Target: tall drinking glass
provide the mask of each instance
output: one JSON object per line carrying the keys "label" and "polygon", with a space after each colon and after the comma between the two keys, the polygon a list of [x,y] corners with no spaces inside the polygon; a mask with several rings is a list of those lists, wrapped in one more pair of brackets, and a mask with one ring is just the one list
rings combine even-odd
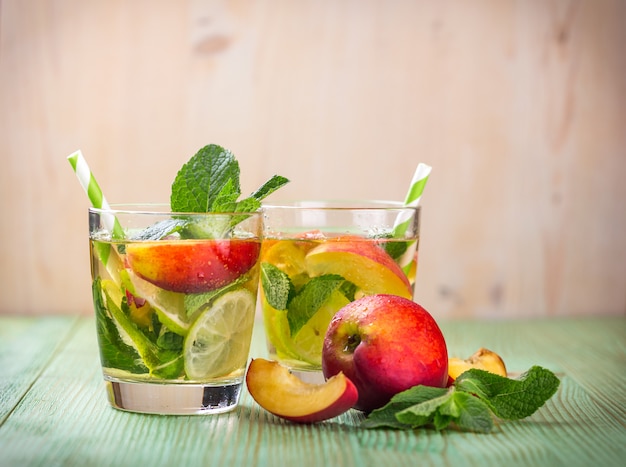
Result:
{"label": "tall drinking glass", "polygon": [[105,210],[89,208],[89,231],[93,297],[101,362],[109,402],[113,407],[127,411],[166,414],[204,414],[224,412],[235,408],[238,403],[250,347],[258,285],[258,261],[261,244],[262,218],[260,213],[168,213],[169,206],[149,205],[124,205]]}
{"label": "tall drinking glass", "polygon": [[321,379],[321,351],[325,334],[331,319],[340,308],[360,297],[373,294],[392,294],[412,299],[416,275],[420,220],[420,207],[406,207],[400,203],[381,201],[301,201],[263,206],[264,230],[260,261],[261,274],[260,299],[269,354],[307,381],[315,382]]}

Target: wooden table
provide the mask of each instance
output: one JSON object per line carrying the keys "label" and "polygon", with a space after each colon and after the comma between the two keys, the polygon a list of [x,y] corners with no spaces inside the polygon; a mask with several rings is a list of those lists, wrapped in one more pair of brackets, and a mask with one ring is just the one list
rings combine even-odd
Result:
{"label": "wooden table", "polygon": [[[562,381],[558,393],[531,417],[519,422],[502,422],[491,435],[424,429],[414,431],[368,430],[358,427],[363,416],[355,410],[318,425],[293,425],[264,412],[244,391],[239,409],[226,414],[210,416],[162,416],[127,413],[110,408],[106,402],[97,351],[94,320],[86,317],[0,317],[0,466],[44,465],[49,466],[217,465],[226,467],[248,465],[289,466],[406,466],[410,465],[541,466],[626,466],[626,321],[625,317],[487,322],[440,322],[452,354],[466,357],[482,345],[502,354],[511,372],[522,372],[535,363],[555,371]],[[266,357],[261,325],[256,325],[251,357]]]}

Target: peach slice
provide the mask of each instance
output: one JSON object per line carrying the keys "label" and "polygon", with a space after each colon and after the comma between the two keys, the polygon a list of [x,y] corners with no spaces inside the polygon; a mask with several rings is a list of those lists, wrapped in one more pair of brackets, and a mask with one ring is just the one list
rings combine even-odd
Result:
{"label": "peach slice", "polygon": [[471,369],[480,369],[486,371],[505,377],[507,376],[507,371],[503,360],[497,353],[485,348],[479,348],[473,355],[466,359],[454,357],[449,358],[448,365],[449,385],[464,372]]}
{"label": "peach slice", "polygon": [[145,280],[165,290],[182,293],[197,293],[215,290],[228,284],[247,272],[256,264],[260,249],[260,241],[229,239],[227,240],[188,240],[141,242],[127,244],[126,251],[128,264],[135,273]]}
{"label": "peach slice", "polygon": [[307,269],[311,276],[319,276],[325,274],[338,274],[354,284],[362,290],[365,295],[369,295],[382,293],[395,295],[411,299],[413,295],[411,286],[406,276],[402,270],[384,250],[371,241],[358,237],[340,237],[334,240],[328,241],[311,250],[305,258]]}
{"label": "peach slice", "polygon": [[338,416],[353,407],[358,398],[358,392],[353,383],[342,373],[337,374],[321,384],[310,384],[304,382],[294,375],[285,367],[274,361],[258,358],[252,360],[247,371],[246,380],[248,391],[256,402],[267,411],[277,416],[295,423],[315,423]]}

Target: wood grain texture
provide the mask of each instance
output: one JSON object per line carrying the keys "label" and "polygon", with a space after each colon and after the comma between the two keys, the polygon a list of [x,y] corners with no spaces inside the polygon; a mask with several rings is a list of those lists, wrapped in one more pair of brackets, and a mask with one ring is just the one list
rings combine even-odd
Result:
{"label": "wood grain texture", "polygon": [[[107,405],[98,361],[94,320],[71,317],[41,319],[0,317],[0,386],[3,395],[0,399],[0,466],[70,465],[124,466],[141,465],[317,466],[336,465],[361,467],[386,465],[523,466],[529,465],[564,466],[621,466],[626,452],[626,376],[623,371],[626,360],[626,320],[622,318],[517,320],[504,322],[462,321],[441,323],[451,354],[466,356],[484,344],[503,355],[510,372],[522,372],[537,363],[558,373],[562,383],[556,395],[531,417],[518,422],[503,422],[489,435],[427,429],[411,431],[369,430],[358,428],[363,416],[355,410],[317,425],[305,426],[288,423],[262,410],[245,391],[240,405],[234,412],[215,416],[160,416],[133,414],[114,410]],[[266,357],[262,328],[258,322],[254,332],[251,357]],[[25,368],[26,385],[12,384],[19,368]]]}
{"label": "wood grain texture", "polygon": [[626,54],[626,3],[619,0],[560,0],[392,1],[186,0],[85,1],[79,0],[3,0],[0,4],[0,203],[3,218],[0,227],[0,313],[91,313],[86,216],[87,202],[64,157],[81,147],[110,202],[167,201],[176,170],[201,146],[215,142],[233,150],[241,162],[243,191],[250,192],[276,172],[293,181],[273,198],[403,198],[415,166],[420,160],[435,167],[425,193],[416,299],[441,318],[626,314],[626,183]]}

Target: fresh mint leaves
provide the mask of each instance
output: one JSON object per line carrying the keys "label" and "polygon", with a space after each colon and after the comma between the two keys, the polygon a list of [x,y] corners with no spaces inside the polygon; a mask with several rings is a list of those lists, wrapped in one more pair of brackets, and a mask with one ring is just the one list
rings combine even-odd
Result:
{"label": "fresh mint leaves", "polygon": [[[172,212],[201,213],[209,212],[218,213],[243,213],[256,211],[262,206],[260,201],[290,181],[281,176],[275,175],[247,198],[241,199],[240,176],[239,164],[231,152],[217,145],[207,145],[199,150],[178,172],[171,188],[170,205]],[[179,226],[174,226],[183,238],[218,238],[247,216],[226,216],[222,218],[215,216],[208,221],[188,222],[180,230]]]}
{"label": "fresh mint leaves", "polygon": [[131,373],[146,373],[148,370],[142,362],[140,356],[135,349],[124,342],[120,336],[117,328],[114,322],[108,314],[106,306],[104,302],[100,279],[95,279],[92,285],[92,292],[96,317],[97,331],[101,356],[102,366],[106,368],[118,368],[123,369]]}
{"label": "fresh mint leaves", "polygon": [[260,274],[261,282],[266,299],[270,306],[278,310],[286,310],[289,302],[295,294],[295,289],[288,275],[272,264],[262,261]]}
{"label": "fresh mint leaves", "polygon": [[341,287],[345,280],[342,276],[329,274],[313,278],[305,284],[296,296],[289,302],[287,316],[291,335],[294,336],[322,306],[330,297],[333,292]]}
{"label": "fresh mint leaves", "polygon": [[286,273],[270,263],[262,262],[260,277],[265,298],[270,306],[278,310],[287,310],[287,317],[292,337],[306,324],[327,301],[335,291],[339,291],[349,300],[353,300],[356,286],[339,275],[329,274],[312,278],[303,286],[297,290]]}
{"label": "fresh mint leaves", "polygon": [[179,171],[172,185],[170,201],[172,211],[177,212],[253,212],[260,208],[263,199],[287,183],[287,179],[281,176],[275,175],[247,198],[240,200],[241,191],[239,178],[240,174],[239,164],[231,152],[217,145],[212,144],[201,148]]}
{"label": "fresh mint leaves", "polygon": [[518,420],[531,415],[549,399],[556,391],[559,385],[559,379],[551,372],[535,365],[518,379],[509,379],[480,370],[474,369],[468,371],[459,376],[454,385],[458,390],[474,394],[488,405],[497,417],[510,420]]}
{"label": "fresh mint leaves", "polygon": [[494,427],[494,416],[506,420],[517,420],[530,416],[544,404],[557,391],[560,381],[551,371],[538,366],[534,366],[517,379],[511,379],[476,369],[469,370],[459,376],[450,388],[435,388],[424,386],[416,386],[394,396],[388,404],[370,413],[362,425],[367,428],[387,427],[399,429],[412,429],[423,426],[433,426],[438,430],[443,430],[453,423],[462,430],[489,433]]}

